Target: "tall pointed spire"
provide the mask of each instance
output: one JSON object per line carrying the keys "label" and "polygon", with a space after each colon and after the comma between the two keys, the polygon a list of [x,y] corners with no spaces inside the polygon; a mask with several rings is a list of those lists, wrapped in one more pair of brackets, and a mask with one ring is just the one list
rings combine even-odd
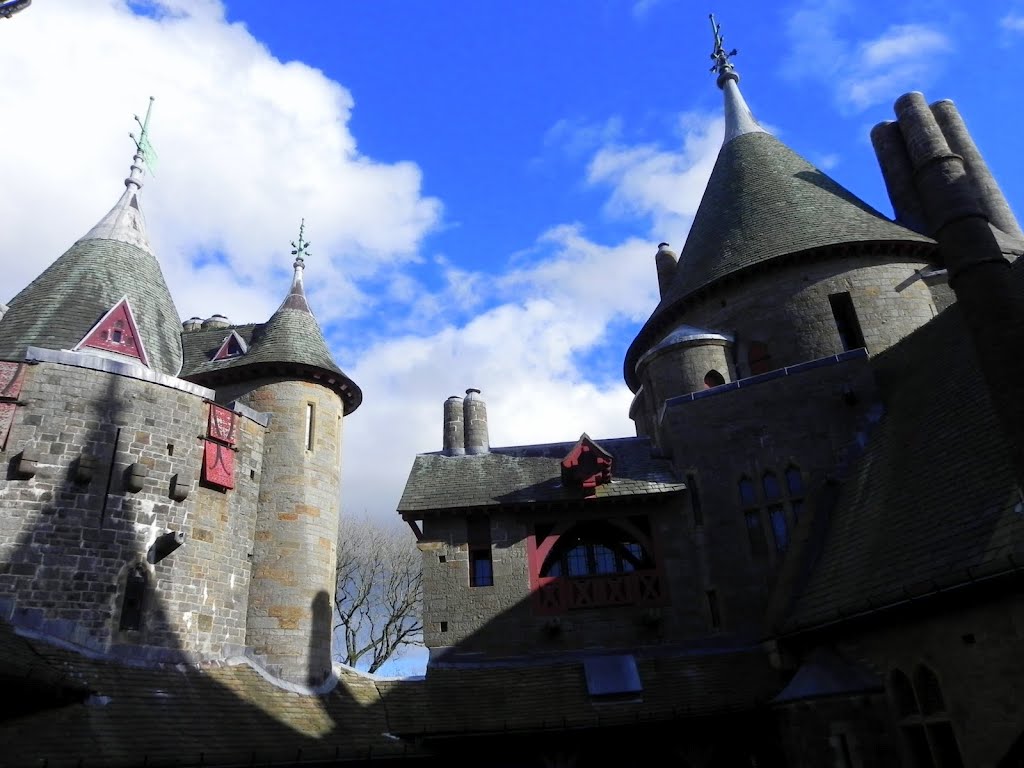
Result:
{"label": "tall pointed spire", "polygon": [[130,135],[135,144],[135,151],[130,168],[129,176],[124,180],[126,190],[115,205],[80,241],[95,240],[111,240],[132,244],[152,254],[146,231],[144,219],[138,200],[138,193],[143,185],[142,178],[146,164],[151,168],[155,160],[155,153],[149,140],[149,125],[154,98],[150,97],[145,120],[135,117],[141,128],[139,136]]}
{"label": "tall pointed spire", "polygon": [[304,257],[308,254],[309,242],[304,240],[304,217],[301,221],[298,241],[292,241],[292,249],[291,254],[296,257],[293,263],[293,278],[289,292],[280,308],[298,309],[312,314],[304,293],[303,279],[304,265]]}
{"label": "tall pointed spire", "polygon": [[0,327],[0,359],[22,359],[28,346],[54,350],[71,350],[80,345],[101,318],[105,317],[122,300],[127,301],[136,315],[138,343],[144,345],[149,366],[154,370],[174,376],[178,374],[182,361],[180,320],[158,262],[149,243],[138,199],[144,166],[152,167],[154,155],[148,137],[148,125],[151,112],[147,111],[146,121],[136,118],[142,129],[138,137],[133,136],[135,152],[123,195],[107,215],[13,299]]}
{"label": "tall pointed spire", "polygon": [[725,135],[724,142],[728,142],[738,136],[750,133],[766,132],[755,120],[738,87],[739,75],[730,59],[739,53],[736,49],[726,52],[724,48],[724,41],[720,29],[720,24],[716,23],[713,14],[709,14],[715,41],[715,48],[710,57],[715,63],[711,68],[711,72],[718,72],[717,85],[723,91],[725,106]]}

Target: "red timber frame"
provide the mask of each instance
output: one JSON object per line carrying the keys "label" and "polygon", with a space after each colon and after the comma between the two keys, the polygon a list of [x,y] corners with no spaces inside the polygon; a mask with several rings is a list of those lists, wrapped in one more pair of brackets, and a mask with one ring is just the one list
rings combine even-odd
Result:
{"label": "red timber frame", "polygon": [[606,522],[628,534],[638,542],[654,561],[654,567],[622,573],[582,576],[540,576],[544,565],[560,539],[576,525],[587,520],[570,520],[559,522],[543,540],[538,543],[535,531],[531,531],[527,538],[528,569],[533,610],[536,615],[559,615],[571,610],[620,606],[634,606],[651,607],[666,605],[668,598],[660,551],[651,537],[623,518],[606,518]]}

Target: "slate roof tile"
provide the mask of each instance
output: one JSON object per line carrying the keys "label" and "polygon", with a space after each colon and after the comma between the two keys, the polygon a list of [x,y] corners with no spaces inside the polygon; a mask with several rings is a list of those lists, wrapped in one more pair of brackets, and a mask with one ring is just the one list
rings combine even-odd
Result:
{"label": "slate roof tile", "polygon": [[[400,512],[407,512],[577,500],[584,498],[581,489],[562,487],[560,462],[576,444],[575,441],[542,445],[493,448],[486,455],[446,456],[440,453],[422,454],[416,457],[398,507]],[[611,483],[597,486],[594,498],[648,495],[683,491],[686,486],[675,475],[668,460],[652,457],[650,440],[638,437],[601,440],[597,442],[614,457]]]}

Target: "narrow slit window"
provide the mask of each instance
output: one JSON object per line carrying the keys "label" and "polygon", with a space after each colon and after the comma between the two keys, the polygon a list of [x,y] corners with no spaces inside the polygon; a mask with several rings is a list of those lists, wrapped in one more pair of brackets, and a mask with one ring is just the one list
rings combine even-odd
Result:
{"label": "narrow slit window", "polygon": [[854,349],[861,348],[866,346],[860,325],[851,296],[849,292],[844,292],[829,295],[829,299],[838,332],[844,351]]}
{"label": "narrow slit window", "polygon": [[141,564],[130,571],[127,577],[120,618],[119,629],[123,631],[139,631],[142,627],[143,614],[147,580],[145,570]]}
{"label": "narrow slit window", "polygon": [[755,555],[763,555],[767,549],[765,533],[762,525],[760,510],[751,510],[746,512],[744,516],[752,553]]}
{"label": "narrow slit window", "polygon": [[769,517],[772,527],[776,550],[781,554],[787,550],[789,545],[789,536],[788,525],[784,509],[782,505],[773,505],[768,508]]}
{"label": "narrow slit window", "polygon": [[688,474],[686,478],[686,483],[690,493],[690,497],[694,526],[703,526],[704,522],[700,496],[698,485],[694,474]]}
{"label": "narrow slit window", "polygon": [[493,586],[494,582],[491,543],[490,520],[486,517],[469,517],[467,521],[467,538],[469,553],[469,578],[471,587]]}
{"label": "narrow slit window", "polygon": [[315,436],[314,432],[315,428],[315,405],[312,403],[306,403],[305,426],[305,448],[308,452],[313,450]]}
{"label": "narrow slit window", "polygon": [[706,593],[711,627],[716,630],[721,628],[721,624],[720,609],[717,594],[715,590],[708,590]]}

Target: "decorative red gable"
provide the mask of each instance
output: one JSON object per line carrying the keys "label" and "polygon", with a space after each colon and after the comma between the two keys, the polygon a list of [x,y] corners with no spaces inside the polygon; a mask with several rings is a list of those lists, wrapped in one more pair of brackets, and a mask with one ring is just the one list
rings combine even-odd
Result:
{"label": "decorative red gable", "polygon": [[149,366],[148,360],[141,337],[138,332],[134,317],[126,295],[104,315],[75,347],[75,352],[87,348],[98,349],[137,359],[145,366]]}
{"label": "decorative red gable", "polygon": [[236,442],[235,427],[235,414],[229,409],[210,403],[209,409],[208,434],[209,438],[230,446],[234,446]]}
{"label": "decorative red gable", "polygon": [[237,332],[232,331],[224,340],[212,359],[215,360],[221,360],[243,355],[247,352],[247,346],[244,340]]}
{"label": "decorative red gable", "polygon": [[202,480],[208,484],[224,489],[230,489],[234,487],[234,451],[228,446],[207,440],[205,446],[203,464]]}
{"label": "decorative red gable", "polygon": [[593,493],[597,486],[610,482],[612,478],[611,472],[613,459],[612,455],[598,445],[585,432],[577,443],[561,463],[562,482],[564,486],[581,488],[589,495]]}

